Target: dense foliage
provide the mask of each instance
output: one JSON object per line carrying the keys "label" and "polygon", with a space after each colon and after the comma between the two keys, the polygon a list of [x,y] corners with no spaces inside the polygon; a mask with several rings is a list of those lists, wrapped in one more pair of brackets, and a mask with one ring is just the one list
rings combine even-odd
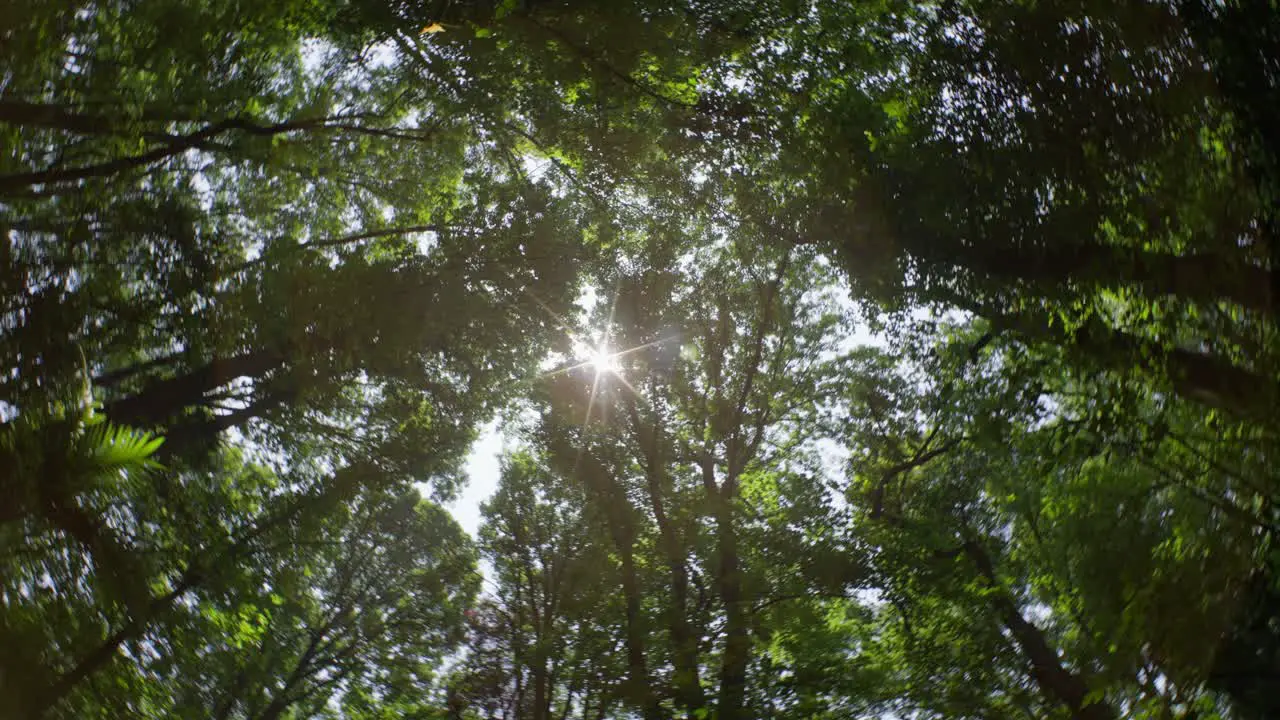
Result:
{"label": "dense foliage", "polygon": [[[1258,719],[1280,716],[1280,411],[1280,13],[1269,0],[798,1],[382,0],[106,0],[82,3],[0,1],[0,706],[0,718],[439,719],[1049,718]],[[493,488],[473,538],[451,516],[480,427],[498,418],[506,447]]]}

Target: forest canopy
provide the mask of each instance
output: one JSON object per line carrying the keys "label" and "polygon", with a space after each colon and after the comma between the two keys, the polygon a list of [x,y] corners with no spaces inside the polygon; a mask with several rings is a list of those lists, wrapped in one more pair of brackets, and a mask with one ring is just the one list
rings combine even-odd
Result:
{"label": "forest canopy", "polygon": [[[0,0],[0,718],[208,718],[212,720],[700,720],[881,718],[1255,720],[1280,716],[1280,314],[1280,11],[1271,0],[674,0]],[[504,449],[496,478],[467,477],[480,431],[498,426]],[[468,482],[493,485],[473,535],[450,512]]]}

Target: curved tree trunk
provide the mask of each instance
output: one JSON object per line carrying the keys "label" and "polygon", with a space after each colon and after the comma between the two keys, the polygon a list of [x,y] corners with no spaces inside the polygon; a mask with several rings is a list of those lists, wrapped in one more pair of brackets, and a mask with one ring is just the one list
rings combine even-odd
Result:
{"label": "curved tree trunk", "polygon": [[1204,253],[1181,255],[1087,242],[1064,242],[1021,250],[998,242],[992,246],[966,249],[957,254],[957,261],[964,266],[1003,281],[1014,283],[1023,282],[1043,289],[1049,297],[1074,284],[1111,289],[1127,287],[1135,288],[1148,298],[1174,297],[1209,307],[1220,301],[1229,301],[1246,309],[1269,315],[1275,312],[1272,290],[1276,274],[1265,268],[1232,261],[1228,258]]}
{"label": "curved tree trunk", "polygon": [[1089,700],[1089,688],[1084,679],[1063,666],[1056,651],[1051,646],[1041,630],[1025,619],[997,575],[989,555],[977,540],[970,538],[963,543],[963,551],[977,569],[984,582],[991,590],[989,599],[998,616],[1009,631],[1028,663],[1032,675],[1044,696],[1067,706],[1073,720],[1114,720],[1117,716],[1113,709],[1102,702]]}
{"label": "curved tree trunk", "polygon": [[1280,389],[1277,381],[1214,356],[1181,348],[1166,348],[1155,342],[1111,327],[1095,317],[1087,319],[1080,327],[1069,333],[1046,313],[1023,312],[1011,314],[994,311],[954,294],[947,294],[948,298],[959,307],[988,319],[996,330],[1011,331],[1033,341],[1045,341],[1078,353],[1082,360],[1098,368],[1124,373],[1138,367],[1166,378],[1174,390],[1186,399],[1221,410],[1238,417],[1265,422],[1275,422],[1274,409]]}
{"label": "curved tree trunk", "polygon": [[136,394],[109,402],[104,407],[106,415],[114,422],[126,425],[145,427],[163,424],[177,417],[184,409],[203,405],[207,394],[240,377],[258,378],[284,365],[284,357],[278,353],[260,349],[228,358],[214,358],[204,365],[174,377],[151,382]]}

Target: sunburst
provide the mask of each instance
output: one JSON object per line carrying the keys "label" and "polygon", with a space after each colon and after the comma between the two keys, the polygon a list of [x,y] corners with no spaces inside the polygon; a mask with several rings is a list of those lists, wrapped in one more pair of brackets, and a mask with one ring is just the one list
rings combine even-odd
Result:
{"label": "sunburst", "polygon": [[657,344],[653,342],[619,350],[614,348],[612,343],[616,316],[616,289],[614,301],[610,306],[607,320],[602,332],[589,341],[573,332],[571,323],[553,311],[537,297],[533,296],[537,303],[560,327],[570,341],[572,355],[576,362],[542,374],[547,377],[589,369],[593,375],[583,425],[589,425],[598,400],[602,392],[611,384],[624,388],[638,399],[640,395],[636,388],[626,379],[623,359],[627,356]]}
{"label": "sunburst", "polygon": [[622,353],[615,352],[605,343],[594,347],[590,346],[577,348],[577,356],[583,359],[585,366],[592,367],[597,374],[609,374],[620,375],[622,371],[621,359]]}
{"label": "sunburst", "polygon": [[611,382],[615,382],[634,394],[638,394],[635,387],[626,379],[622,359],[636,349],[616,351],[608,344],[608,332],[606,332],[604,341],[594,345],[580,344],[575,349],[575,355],[581,359],[573,368],[588,368],[593,371],[592,387],[588,401],[587,416],[583,423],[589,423],[592,410],[602,390]]}

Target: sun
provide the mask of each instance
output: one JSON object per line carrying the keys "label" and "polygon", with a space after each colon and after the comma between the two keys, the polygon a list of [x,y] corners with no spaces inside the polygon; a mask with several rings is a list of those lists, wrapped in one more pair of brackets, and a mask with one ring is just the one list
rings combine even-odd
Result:
{"label": "sun", "polygon": [[618,374],[621,370],[619,359],[619,354],[614,352],[606,343],[598,346],[586,348],[586,362],[596,370],[597,374],[609,373]]}

